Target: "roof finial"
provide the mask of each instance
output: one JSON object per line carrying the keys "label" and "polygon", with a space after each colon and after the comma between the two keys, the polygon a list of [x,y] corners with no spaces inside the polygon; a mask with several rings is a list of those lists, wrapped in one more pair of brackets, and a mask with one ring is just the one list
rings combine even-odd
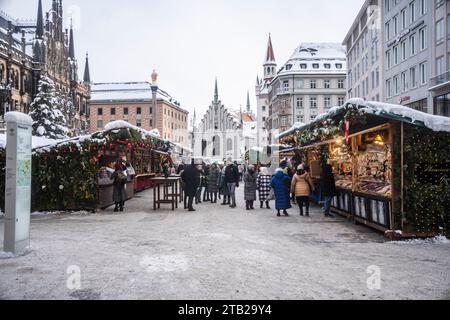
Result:
{"label": "roof finial", "polygon": [[214,103],[218,103],[219,96],[218,93],[218,87],[217,78],[216,76],[215,82],[215,86],[214,99]]}
{"label": "roof finial", "polygon": [[269,37],[267,50],[266,57],[266,63],[269,62],[275,62],[275,58],[273,48],[271,37],[271,35],[269,32]]}

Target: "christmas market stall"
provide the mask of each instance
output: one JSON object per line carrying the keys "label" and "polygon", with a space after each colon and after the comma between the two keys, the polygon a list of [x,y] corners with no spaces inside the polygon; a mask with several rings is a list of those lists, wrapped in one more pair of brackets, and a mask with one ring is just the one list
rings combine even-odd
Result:
{"label": "christmas market stall", "polygon": [[[126,185],[127,197],[132,198],[136,192],[144,189],[151,184],[151,179],[162,172],[160,164],[170,160],[171,143],[160,139],[157,133],[149,132],[123,121],[116,121],[106,125],[105,130],[93,134],[60,141],[52,140],[48,145],[43,144],[33,149],[32,190],[32,211],[72,210],[106,208],[112,204],[113,182],[111,178],[116,161],[121,160],[127,165],[128,180]],[[4,161],[4,156],[0,153],[0,161]],[[4,180],[1,181],[0,188],[4,188]]]}
{"label": "christmas market stall", "polygon": [[365,101],[360,99],[352,99],[342,106],[333,108],[326,114],[319,116],[311,123],[293,127],[279,136],[281,144],[290,144],[302,161],[306,163],[315,181],[315,191],[313,196],[318,203],[322,200],[319,180],[324,163],[330,163],[333,168],[338,194],[333,200],[333,211],[339,214],[383,232],[392,237],[429,236],[440,234],[450,235],[450,118],[430,115],[404,106]]}

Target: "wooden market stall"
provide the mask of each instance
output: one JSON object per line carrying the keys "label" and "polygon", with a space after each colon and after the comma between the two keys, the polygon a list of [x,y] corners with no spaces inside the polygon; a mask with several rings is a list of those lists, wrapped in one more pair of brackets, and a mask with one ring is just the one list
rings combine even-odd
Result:
{"label": "wooden market stall", "polygon": [[104,130],[90,135],[77,137],[61,141],[56,141],[50,144],[33,149],[33,172],[32,187],[33,191],[32,202],[33,210],[37,211],[64,210],[94,210],[98,208],[102,209],[112,205],[113,182],[112,177],[116,161],[120,160],[126,163],[128,178],[126,189],[128,199],[132,198],[135,193],[151,186],[152,178],[161,173],[161,162],[170,161],[171,142],[161,139],[153,133],[131,125],[124,121],[116,121],[107,125]]}
{"label": "wooden market stall", "polygon": [[[334,108],[309,124],[294,128],[280,135],[281,143],[290,144],[309,167],[315,183],[314,199],[318,202],[322,200],[320,185],[320,180],[323,164],[327,162],[332,165],[338,192],[332,203],[334,212],[383,232],[407,235],[412,233],[424,236],[450,231],[450,215],[448,211],[448,205],[450,198],[450,119],[429,115],[406,107],[352,99],[343,106]],[[424,202],[421,198],[419,185],[428,187],[430,201],[438,204],[433,207],[420,209]],[[425,173],[423,168],[431,168],[432,173]],[[407,158],[416,157],[413,164]],[[422,178],[423,174],[427,176],[429,180]],[[415,149],[415,145],[423,147]]]}

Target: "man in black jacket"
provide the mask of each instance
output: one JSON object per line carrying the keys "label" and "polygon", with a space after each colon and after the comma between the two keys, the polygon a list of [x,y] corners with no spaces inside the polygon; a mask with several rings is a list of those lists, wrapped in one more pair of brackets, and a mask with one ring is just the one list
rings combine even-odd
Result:
{"label": "man in black jacket", "polygon": [[321,184],[322,194],[324,198],[324,204],[323,211],[326,217],[334,217],[330,214],[331,208],[331,204],[332,200],[337,193],[336,188],[333,172],[332,166],[328,163],[324,165],[321,180]]}
{"label": "man in black jacket", "polygon": [[199,173],[196,167],[195,168],[194,160],[192,160],[192,164],[186,167],[182,173],[181,175],[181,179],[183,180],[185,191],[185,195],[188,199],[188,208],[190,212],[195,211],[196,211],[193,207],[193,201],[199,186]]}
{"label": "man in black jacket", "polygon": [[225,172],[225,183],[227,184],[228,188],[231,198],[232,202],[230,206],[232,208],[236,208],[236,200],[235,191],[236,187],[239,187],[239,172],[237,167],[232,161],[228,161],[227,166]]}

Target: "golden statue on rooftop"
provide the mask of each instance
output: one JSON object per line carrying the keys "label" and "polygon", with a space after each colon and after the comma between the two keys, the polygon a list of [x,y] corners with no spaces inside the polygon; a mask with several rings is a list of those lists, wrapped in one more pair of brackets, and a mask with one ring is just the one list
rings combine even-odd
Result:
{"label": "golden statue on rooftop", "polygon": [[157,81],[158,75],[154,69],[153,72],[151,76],[152,80],[152,84],[155,85]]}

